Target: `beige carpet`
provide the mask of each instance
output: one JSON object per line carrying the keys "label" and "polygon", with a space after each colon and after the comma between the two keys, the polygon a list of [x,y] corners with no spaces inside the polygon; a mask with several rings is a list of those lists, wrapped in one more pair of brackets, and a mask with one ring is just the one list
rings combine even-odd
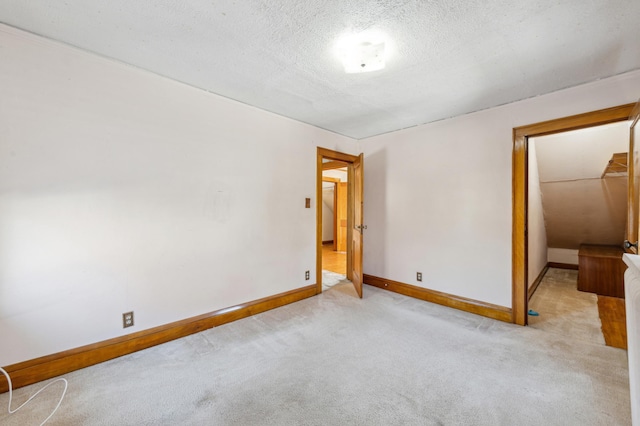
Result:
{"label": "beige carpet", "polygon": [[[351,283],[339,284],[322,295],[66,375],[70,391],[50,425],[544,425],[628,425],[630,420],[627,360],[625,351],[527,327],[515,326],[365,286],[363,300],[356,297]],[[56,401],[54,388],[27,411],[11,416],[0,414],[1,425],[37,425]],[[37,385],[18,390],[16,403],[41,386]],[[0,404],[6,404],[7,394],[0,395]]]}
{"label": "beige carpet", "polygon": [[605,345],[597,304],[597,294],[577,291],[577,281],[578,271],[554,268],[549,268],[529,303],[529,308],[539,313],[539,317],[529,316],[529,323],[531,327],[569,337],[597,344]]}

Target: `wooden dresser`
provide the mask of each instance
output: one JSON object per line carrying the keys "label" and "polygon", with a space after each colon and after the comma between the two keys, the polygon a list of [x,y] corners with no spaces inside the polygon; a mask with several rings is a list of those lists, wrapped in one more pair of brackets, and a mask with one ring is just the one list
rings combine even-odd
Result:
{"label": "wooden dresser", "polygon": [[621,247],[613,246],[591,245],[581,245],[578,253],[579,259],[578,290],[582,291],[595,293],[600,295],[624,298],[624,274],[626,266],[622,259],[624,251]]}

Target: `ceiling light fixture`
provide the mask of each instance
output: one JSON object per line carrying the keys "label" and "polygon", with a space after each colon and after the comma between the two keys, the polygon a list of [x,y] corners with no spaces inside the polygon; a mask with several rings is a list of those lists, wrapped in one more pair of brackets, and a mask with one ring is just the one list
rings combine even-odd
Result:
{"label": "ceiling light fixture", "polygon": [[386,60],[385,39],[380,33],[367,32],[354,35],[345,36],[338,42],[337,47],[338,54],[343,64],[346,73],[361,73],[382,70],[385,66]]}

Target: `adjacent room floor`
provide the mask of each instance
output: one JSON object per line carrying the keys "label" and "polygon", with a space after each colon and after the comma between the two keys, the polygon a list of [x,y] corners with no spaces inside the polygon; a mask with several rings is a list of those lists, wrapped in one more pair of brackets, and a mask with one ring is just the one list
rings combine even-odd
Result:
{"label": "adjacent room floor", "polygon": [[322,276],[323,292],[340,283],[347,282],[346,271],[346,252],[341,252],[333,250],[333,243],[325,243],[322,247]]}
{"label": "adjacent room floor", "polygon": [[344,275],[346,274],[346,252],[334,251],[333,247],[333,243],[326,243],[322,245],[322,269],[325,270]]}
{"label": "adjacent room floor", "polygon": [[529,325],[534,328],[586,341],[591,343],[611,346],[626,349],[626,327],[625,322],[624,299],[597,295],[593,293],[577,291],[578,270],[549,268],[539,285],[529,303],[529,308],[539,313],[539,316],[529,316]]}

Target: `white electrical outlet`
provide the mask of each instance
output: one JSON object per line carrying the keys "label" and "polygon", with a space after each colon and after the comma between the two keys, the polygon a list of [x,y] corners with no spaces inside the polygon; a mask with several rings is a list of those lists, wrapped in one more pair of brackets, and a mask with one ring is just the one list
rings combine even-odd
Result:
{"label": "white electrical outlet", "polygon": [[130,312],[124,313],[122,314],[123,324],[123,328],[125,328],[130,327],[134,325],[134,312],[132,311]]}

